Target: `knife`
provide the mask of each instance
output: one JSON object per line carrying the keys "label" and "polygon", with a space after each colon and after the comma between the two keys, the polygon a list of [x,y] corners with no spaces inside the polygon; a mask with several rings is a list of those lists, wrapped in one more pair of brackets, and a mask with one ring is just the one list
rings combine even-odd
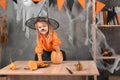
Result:
{"label": "knife", "polygon": [[71,74],[73,74],[73,73],[70,69],[66,67],[67,71]]}

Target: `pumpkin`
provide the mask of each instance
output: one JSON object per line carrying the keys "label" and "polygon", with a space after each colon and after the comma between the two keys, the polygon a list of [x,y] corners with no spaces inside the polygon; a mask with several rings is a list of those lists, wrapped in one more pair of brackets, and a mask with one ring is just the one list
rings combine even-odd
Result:
{"label": "pumpkin", "polygon": [[32,69],[32,71],[37,69],[37,63],[34,61],[30,60],[29,62],[28,60],[28,66],[31,71]]}
{"label": "pumpkin", "polygon": [[104,57],[110,57],[114,54],[111,52],[105,51],[103,54]]}
{"label": "pumpkin", "polygon": [[81,71],[82,70],[82,66],[80,62],[79,63],[79,60],[77,64],[75,64],[75,68],[77,71]]}
{"label": "pumpkin", "polygon": [[9,65],[9,69],[12,70],[16,70],[16,66],[13,62]]}
{"label": "pumpkin", "polygon": [[60,52],[52,51],[51,56],[51,61],[53,64],[57,64],[62,63],[63,59],[63,57],[62,52]]}

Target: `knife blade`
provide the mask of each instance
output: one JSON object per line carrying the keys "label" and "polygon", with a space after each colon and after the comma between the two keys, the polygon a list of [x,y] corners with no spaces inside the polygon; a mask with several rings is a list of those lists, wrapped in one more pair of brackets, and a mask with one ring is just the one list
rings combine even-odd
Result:
{"label": "knife blade", "polygon": [[73,73],[70,69],[66,67],[67,71],[71,74],[73,74]]}

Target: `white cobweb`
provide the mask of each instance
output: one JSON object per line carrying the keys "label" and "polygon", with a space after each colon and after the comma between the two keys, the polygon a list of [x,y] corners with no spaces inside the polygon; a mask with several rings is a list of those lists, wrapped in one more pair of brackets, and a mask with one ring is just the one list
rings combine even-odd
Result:
{"label": "white cobweb", "polygon": [[[96,40],[96,51],[97,55],[101,55],[102,57],[101,48],[104,46],[104,48],[108,50],[113,53],[114,56],[116,54],[113,48],[111,48],[108,44],[106,40],[106,38],[104,34],[102,32],[97,26],[97,25],[95,26],[93,27],[93,25],[90,25],[89,18],[90,15],[92,16],[92,14],[90,14],[90,9],[91,9],[92,5],[92,4],[91,0],[88,0],[86,7],[86,8],[85,10],[83,9],[81,12],[82,14],[82,11],[87,11],[86,12],[86,15],[85,16],[86,20],[85,25],[86,37],[85,44],[87,47],[88,45],[91,53],[91,55],[93,55],[93,51],[92,46],[94,45],[93,40],[93,29],[95,27],[96,31],[96,37],[97,35]],[[64,5],[66,14],[69,20],[69,27],[68,40],[74,48],[74,37],[75,35],[73,30],[73,26],[75,23],[75,21],[80,20],[82,18],[83,20],[83,15],[82,17],[80,13],[79,16],[75,17],[74,18],[69,10],[68,10],[66,5]],[[111,73],[115,73],[113,72],[119,70],[120,66],[118,65],[120,61],[120,58],[116,58],[113,64],[106,63],[106,65],[104,65],[104,63],[103,59],[97,59],[96,62],[98,68],[100,69],[109,71]],[[101,21],[100,19],[98,22],[100,23],[99,21]],[[101,46],[102,44],[103,46]]]}

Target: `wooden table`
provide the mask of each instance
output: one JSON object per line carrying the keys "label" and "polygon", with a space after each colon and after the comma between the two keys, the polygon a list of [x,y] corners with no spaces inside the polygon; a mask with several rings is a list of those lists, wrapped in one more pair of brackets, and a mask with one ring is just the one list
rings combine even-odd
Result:
{"label": "wooden table", "polygon": [[[79,80],[77,79],[81,80],[79,78],[86,80],[88,79],[88,76],[94,76],[94,80],[97,80],[97,75],[99,75],[99,73],[97,69],[96,65],[94,61],[90,61],[86,60],[88,61],[80,61],[81,65],[82,63],[83,69],[84,70],[78,71],[75,70],[75,66],[73,66],[79,62],[75,61],[64,61],[60,64],[56,64],[58,65],[50,63],[50,66],[45,68],[40,68],[34,71],[28,70],[23,69],[28,67],[27,66],[28,61],[17,61],[13,62],[17,65],[17,69],[13,71],[9,69],[9,65],[5,67],[0,70],[0,75],[6,75],[8,78],[8,80],[39,80],[38,78],[42,78],[41,80],[48,80],[52,79],[55,80],[59,80],[60,77],[60,80]],[[66,68],[66,67],[70,69],[73,73],[74,74],[70,74]]]}

